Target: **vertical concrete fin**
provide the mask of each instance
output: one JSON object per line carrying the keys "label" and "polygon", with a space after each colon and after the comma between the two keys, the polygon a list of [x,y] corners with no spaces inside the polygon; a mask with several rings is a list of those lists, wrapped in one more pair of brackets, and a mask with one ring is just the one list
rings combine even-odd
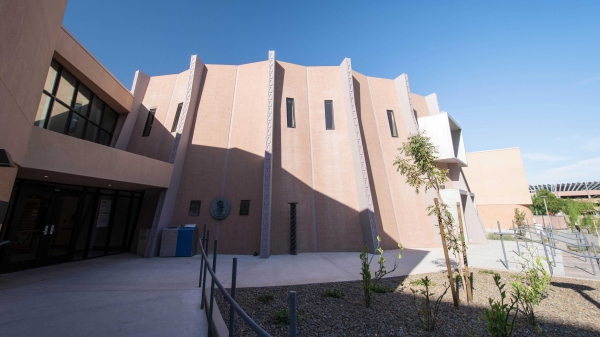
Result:
{"label": "vertical concrete fin", "polygon": [[[192,123],[195,111],[200,94],[200,87],[204,69],[204,64],[196,55],[192,55],[190,64],[187,89],[184,103],[178,124],[169,162],[174,165],[173,171],[168,189],[161,192],[149,236],[144,257],[153,257],[158,255],[161,235],[160,234],[162,230],[170,225],[174,210],[188,145],[193,127]],[[192,110],[190,113],[190,106]]]}
{"label": "vertical concrete fin", "polygon": [[261,237],[260,258],[268,258],[270,255],[270,241],[271,219],[272,178],[272,171],[273,161],[272,157],[273,127],[274,95],[275,69],[275,51],[269,51],[268,64],[268,93],[266,139],[264,165],[263,184],[262,207]]}
{"label": "vertical concrete fin", "polygon": [[416,133],[418,130],[418,124],[415,116],[413,110],[412,103],[410,97],[410,90],[408,78],[408,74],[402,74],[394,80],[396,90],[400,103],[404,122],[409,133]]}
{"label": "vertical concrete fin", "polygon": [[149,76],[139,70],[135,74],[131,92],[134,95],[131,112],[125,116],[125,120],[120,130],[117,141],[115,145],[115,148],[125,151],[127,149],[139,112],[144,97],[150,80]]}
{"label": "vertical concrete fin", "polygon": [[425,97],[426,102],[430,115],[434,115],[439,114],[441,113],[437,96],[436,92],[431,94]]}
{"label": "vertical concrete fin", "polygon": [[377,245],[377,236],[378,236],[376,219],[374,209],[367,165],[363,147],[363,142],[360,130],[360,123],[357,112],[355,102],[351,61],[349,58],[345,58],[340,67],[340,72],[346,110],[346,118],[348,125],[350,144],[353,160],[353,165],[355,176],[361,222],[364,240],[370,251],[373,253]]}

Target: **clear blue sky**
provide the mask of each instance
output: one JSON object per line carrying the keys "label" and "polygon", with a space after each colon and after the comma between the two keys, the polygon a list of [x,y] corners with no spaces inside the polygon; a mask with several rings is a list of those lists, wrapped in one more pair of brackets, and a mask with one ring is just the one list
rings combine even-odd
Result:
{"label": "clear blue sky", "polygon": [[265,60],[269,50],[275,50],[277,59],[304,65],[339,65],[344,57],[351,57],[355,70],[370,76],[393,78],[403,73],[409,74],[411,91],[423,95],[437,92],[441,109],[449,112],[463,128],[467,152],[512,147],[521,147],[529,183],[546,183],[600,180],[600,1],[413,1],[409,2],[389,1],[374,2],[360,1],[174,1],[126,0],[78,1],[70,0],[63,23],[124,85],[130,88],[135,71],[139,69],[150,75],[171,74],[188,68],[190,55],[197,54],[205,63],[236,64]]}

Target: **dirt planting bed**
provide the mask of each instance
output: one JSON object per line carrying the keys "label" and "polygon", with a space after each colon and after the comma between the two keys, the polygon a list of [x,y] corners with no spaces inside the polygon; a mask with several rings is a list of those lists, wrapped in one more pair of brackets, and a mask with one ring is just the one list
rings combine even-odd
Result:
{"label": "dirt planting bed", "polygon": [[[422,288],[413,282],[422,277],[427,276],[434,281],[433,293],[442,294],[447,277],[443,272],[383,279],[379,284],[395,289],[392,293],[373,293],[371,308],[365,308],[360,281],[257,288],[237,288],[236,301],[256,322],[273,336],[288,336],[289,329],[288,325],[277,324],[274,316],[277,312],[288,308],[289,291],[296,290],[299,313],[298,336],[488,336],[483,318],[483,309],[489,307],[488,298],[500,299],[499,293],[494,284],[493,277],[489,271],[474,269],[474,302],[468,307],[462,288],[459,294],[462,302],[458,310],[454,309],[450,292],[446,294],[441,305],[436,330],[432,333],[423,331],[420,325],[410,289]],[[600,282],[554,277],[548,296],[537,309],[537,316],[543,332],[537,333],[521,315],[516,319],[514,336],[600,336]],[[229,325],[229,307],[218,290],[216,298],[224,321]],[[236,316],[236,336],[252,336],[256,335]],[[509,284],[513,281],[515,273],[499,272],[504,282]],[[344,295],[340,298],[326,297],[322,293],[336,289]]]}

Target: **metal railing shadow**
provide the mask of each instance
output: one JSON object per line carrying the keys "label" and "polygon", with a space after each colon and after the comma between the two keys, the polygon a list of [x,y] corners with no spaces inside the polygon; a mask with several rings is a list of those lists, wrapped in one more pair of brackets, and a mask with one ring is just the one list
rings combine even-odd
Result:
{"label": "metal railing shadow", "polygon": [[[239,305],[235,300],[237,273],[237,258],[233,258],[231,285],[231,295],[223,286],[216,276],[216,269],[218,240],[215,239],[213,246],[212,265],[207,255],[209,247],[210,232],[204,224],[203,235],[199,240],[201,256],[201,265],[200,270],[199,285],[202,289],[201,309],[205,309],[208,304],[207,318],[208,320],[208,336],[213,337],[213,313],[214,307],[215,285],[221,292],[225,300],[230,305],[229,318],[228,336],[233,337],[235,330],[235,312],[258,336],[265,337],[270,337],[272,336],[256,323]],[[297,324],[296,319],[296,291],[290,291],[289,296],[289,315],[290,327],[289,336],[296,337]],[[211,278],[209,303],[205,303],[205,291],[207,283],[207,271]]]}

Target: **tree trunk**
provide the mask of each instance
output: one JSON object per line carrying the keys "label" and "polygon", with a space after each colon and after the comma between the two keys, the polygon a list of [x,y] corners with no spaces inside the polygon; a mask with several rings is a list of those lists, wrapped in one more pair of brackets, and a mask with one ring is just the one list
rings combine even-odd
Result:
{"label": "tree trunk", "polygon": [[472,290],[469,271],[468,267],[467,250],[464,237],[461,209],[460,208],[460,202],[457,202],[458,222],[459,227],[460,231],[462,248],[463,254],[464,268],[464,272],[466,276],[464,280],[464,284],[466,285],[467,289],[467,299],[468,303],[473,301],[472,296]]}
{"label": "tree trunk", "polygon": [[455,307],[458,308],[458,302],[453,275],[449,257],[446,241],[445,231],[443,223],[441,218],[439,214],[441,214],[438,199],[434,198],[435,207],[438,212],[438,221],[444,254],[447,268],[449,282],[454,304]]}

